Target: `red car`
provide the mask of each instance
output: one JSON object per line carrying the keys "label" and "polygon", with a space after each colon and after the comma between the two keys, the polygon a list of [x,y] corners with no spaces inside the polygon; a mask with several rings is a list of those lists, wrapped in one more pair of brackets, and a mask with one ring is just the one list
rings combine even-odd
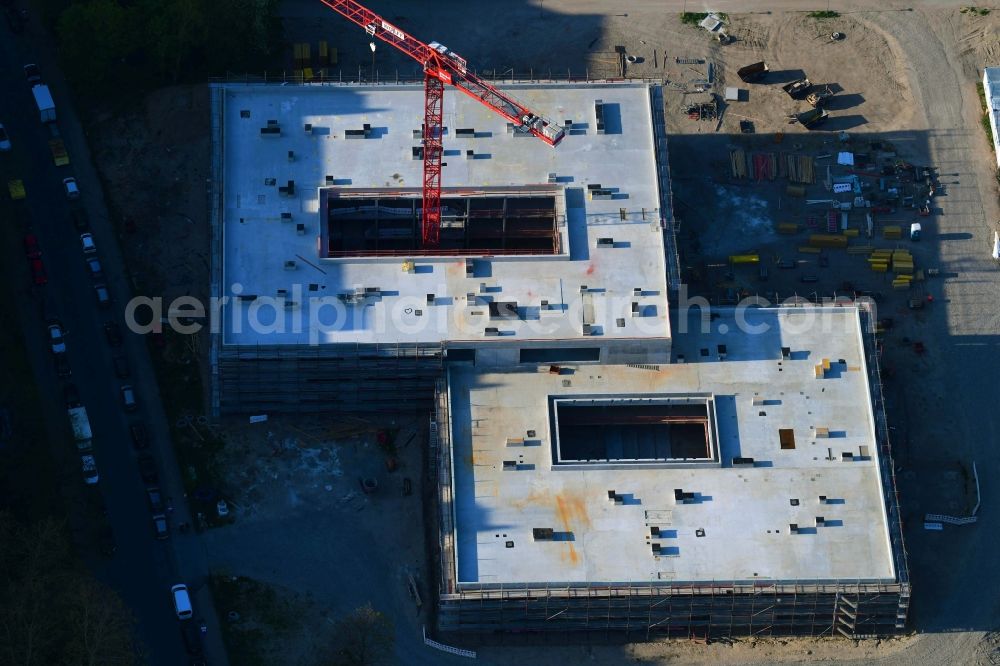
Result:
{"label": "red car", "polygon": [[34,258],[30,260],[30,267],[34,284],[39,286],[47,284],[47,275],[42,260],[39,258]]}
{"label": "red car", "polygon": [[32,259],[37,259],[41,257],[41,253],[37,237],[33,234],[27,234],[24,238],[24,247],[27,258]]}

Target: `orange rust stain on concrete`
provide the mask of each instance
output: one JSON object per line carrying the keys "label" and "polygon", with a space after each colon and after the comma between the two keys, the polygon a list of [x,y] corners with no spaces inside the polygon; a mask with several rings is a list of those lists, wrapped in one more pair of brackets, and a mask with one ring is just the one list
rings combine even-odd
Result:
{"label": "orange rust stain on concrete", "polygon": [[589,276],[593,274],[595,270],[595,266],[592,264],[590,264],[587,269],[585,274]]}
{"label": "orange rust stain on concrete", "polygon": [[[557,514],[563,531],[567,533],[574,533],[573,524],[578,523],[590,527],[590,520],[581,497],[561,494],[556,496],[556,504]],[[568,559],[569,563],[573,565],[578,564],[580,558],[571,541],[564,542],[567,547],[566,551],[561,557],[564,561]]]}

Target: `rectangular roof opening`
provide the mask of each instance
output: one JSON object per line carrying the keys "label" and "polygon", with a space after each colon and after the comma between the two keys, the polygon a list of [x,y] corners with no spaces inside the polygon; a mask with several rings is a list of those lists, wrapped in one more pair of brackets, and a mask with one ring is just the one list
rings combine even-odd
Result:
{"label": "rectangular roof opening", "polygon": [[321,213],[325,222],[325,257],[455,255],[551,255],[560,253],[561,240],[557,222],[559,218],[558,188],[524,186],[511,188],[478,188],[474,189],[446,188],[442,191],[440,241],[439,248],[423,248],[421,242],[422,205],[421,190],[414,188],[321,188]]}
{"label": "rectangular roof opening", "polygon": [[716,461],[714,404],[710,397],[652,397],[648,398],[614,397],[595,399],[557,399],[552,401],[555,452],[553,458],[556,464],[597,464],[604,465],[710,463]]}

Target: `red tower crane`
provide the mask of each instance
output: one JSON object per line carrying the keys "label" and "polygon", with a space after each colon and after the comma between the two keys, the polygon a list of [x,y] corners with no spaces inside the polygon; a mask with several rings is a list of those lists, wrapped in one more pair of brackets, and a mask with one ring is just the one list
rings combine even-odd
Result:
{"label": "red tower crane", "polygon": [[423,246],[429,248],[438,247],[441,218],[441,187],[443,116],[442,106],[445,84],[452,85],[512,122],[521,131],[529,132],[553,147],[566,135],[564,128],[533,112],[526,106],[470,72],[464,59],[438,43],[425,44],[401,30],[354,0],[320,0],[324,4],[354,23],[364,28],[367,33],[391,45],[417,61],[423,66],[425,77],[425,118],[422,136],[423,152],[422,235]]}

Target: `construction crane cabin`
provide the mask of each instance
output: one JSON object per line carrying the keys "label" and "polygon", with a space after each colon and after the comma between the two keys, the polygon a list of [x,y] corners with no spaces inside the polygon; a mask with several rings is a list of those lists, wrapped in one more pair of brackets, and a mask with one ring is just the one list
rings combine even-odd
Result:
{"label": "construction crane cabin", "polygon": [[422,244],[426,249],[439,246],[441,215],[441,175],[443,151],[443,97],[446,84],[455,87],[513,123],[518,130],[532,134],[551,146],[557,146],[565,135],[565,129],[539,114],[469,71],[466,60],[437,42],[426,44],[416,39],[357,2],[350,0],[319,0],[325,5],[362,28],[371,36],[393,46],[421,64],[424,71],[425,94],[423,136]]}

